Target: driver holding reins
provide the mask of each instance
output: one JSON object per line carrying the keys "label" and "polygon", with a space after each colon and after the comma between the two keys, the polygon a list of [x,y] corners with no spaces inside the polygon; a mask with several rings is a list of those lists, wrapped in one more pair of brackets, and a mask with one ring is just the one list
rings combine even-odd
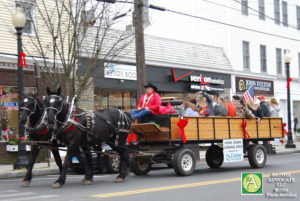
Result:
{"label": "driver holding reins", "polygon": [[149,83],[145,86],[146,90],[146,93],[142,95],[137,106],[137,109],[133,110],[131,115],[134,122],[137,119],[139,119],[146,116],[159,114],[159,109],[161,105],[161,99],[158,93],[157,92],[157,87],[153,85],[151,84],[153,83]]}

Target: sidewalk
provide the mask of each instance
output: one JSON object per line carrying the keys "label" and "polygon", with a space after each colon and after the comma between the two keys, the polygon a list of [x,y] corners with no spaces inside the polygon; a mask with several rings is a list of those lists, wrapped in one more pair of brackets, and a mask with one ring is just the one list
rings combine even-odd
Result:
{"label": "sidewalk", "polygon": [[[47,163],[37,163],[34,165],[33,172],[33,176],[39,176],[51,174],[59,174],[59,171],[57,166],[55,162],[50,162],[50,166],[49,168]],[[0,165],[0,179],[14,178],[17,177],[24,177],[26,172],[26,169],[17,170],[13,170],[13,165]],[[274,146],[276,150],[276,154],[286,154],[291,153],[300,152],[300,142],[293,142],[296,146],[296,148],[285,148],[285,144],[284,144],[272,145]],[[200,156],[201,160],[205,158],[205,151],[200,151]]]}

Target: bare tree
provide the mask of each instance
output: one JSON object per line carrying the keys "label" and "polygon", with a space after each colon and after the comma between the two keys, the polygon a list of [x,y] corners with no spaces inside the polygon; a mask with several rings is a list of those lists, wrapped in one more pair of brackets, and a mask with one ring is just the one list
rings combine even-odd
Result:
{"label": "bare tree", "polygon": [[[83,92],[93,81],[91,78],[92,74],[103,72],[103,68],[99,70],[99,63],[109,63],[117,58],[119,55],[133,39],[133,33],[125,31],[118,31],[114,29],[119,21],[118,17],[123,16],[124,9],[117,8],[113,5],[105,3],[100,3],[93,0],[37,0],[36,7],[36,17],[33,24],[34,35],[29,35],[31,44],[30,48],[25,45],[26,52],[32,55],[37,55],[43,58],[43,64],[46,78],[52,83],[52,87],[57,87],[61,81],[61,77],[65,85],[67,95],[76,94],[80,97]],[[80,75],[77,74],[80,61],[83,56],[88,61],[85,65]]]}

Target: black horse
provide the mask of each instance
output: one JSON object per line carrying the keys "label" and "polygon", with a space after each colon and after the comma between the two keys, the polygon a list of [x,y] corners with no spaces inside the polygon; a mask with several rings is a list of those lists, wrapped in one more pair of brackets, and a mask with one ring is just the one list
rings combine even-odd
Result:
{"label": "black horse", "polygon": [[[63,171],[58,180],[54,183],[53,187],[61,187],[65,182],[66,176],[66,172],[71,162],[72,156],[81,156],[79,159],[82,164],[84,164],[85,170],[85,180],[92,182],[91,160],[90,153],[91,148],[96,151],[101,149],[102,142],[105,142],[120,154],[120,167],[119,174],[115,180],[118,183],[124,181],[127,172],[128,156],[128,151],[126,147],[126,141],[129,129],[131,125],[131,120],[130,115],[120,110],[114,108],[110,108],[103,110],[93,111],[88,114],[88,112],[74,106],[73,112],[69,108],[73,106],[66,102],[65,102],[61,95],[61,89],[59,88],[56,92],[52,92],[48,87],[47,92],[49,96],[46,103],[48,114],[48,123],[53,126],[58,130],[57,139],[61,140],[68,145],[67,153],[63,167]],[[72,119],[71,123],[68,123],[68,119]]]}
{"label": "black horse", "polygon": [[[41,100],[34,94],[30,94],[23,97],[20,107],[20,121],[24,126],[27,122],[26,130],[29,134],[30,140],[35,141],[49,141],[52,137],[52,132],[46,128],[46,110]],[[21,186],[29,186],[32,178],[32,171],[35,160],[41,148],[39,145],[35,144],[31,146],[31,154],[26,174]],[[53,140],[51,146],[55,149],[51,149],[57,165],[61,173],[62,170],[62,163],[60,155],[58,150],[58,146],[56,140]]]}

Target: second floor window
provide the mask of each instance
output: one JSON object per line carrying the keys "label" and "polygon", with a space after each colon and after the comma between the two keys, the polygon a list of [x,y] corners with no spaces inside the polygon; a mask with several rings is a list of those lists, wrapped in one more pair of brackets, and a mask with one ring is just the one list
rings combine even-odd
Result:
{"label": "second floor window", "polygon": [[298,65],[299,77],[300,79],[300,53],[298,53]]}
{"label": "second floor window", "polygon": [[282,50],[280,48],[276,48],[276,62],[277,74],[283,75],[282,74]]}
{"label": "second floor window", "polygon": [[280,24],[280,9],[279,0],[274,0],[274,19],[276,24]]}
{"label": "second floor window", "polygon": [[34,29],[33,25],[34,21],[34,4],[29,2],[28,3],[23,1],[21,2],[16,1],[16,7],[20,7],[23,13],[26,17],[26,21],[25,26],[23,30],[23,33],[33,34],[34,33]]}
{"label": "second floor window", "polygon": [[248,15],[248,0],[241,0],[241,10],[243,15]]}
{"label": "second floor window", "polygon": [[260,45],[260,56],[261,68],[261,72],[267,72],[267,63],[266,50],[266,46],[264,45]]}
{"label": "second floor window", "polygon": [[249,46],[249,42],[245,41],[242,42],[243,48],[243,66],[244,70],[250,70],[250,57]]}
{"label": "second floor window", "polygon": [[259,11],[259,19],[261,20],[265,20],[265,1],[263,0],[259,0],[258,4],[259,2],[259,9],[258,7]]}
{"label": "second floor window", "polygon": [[296,15],[297,19],[297,29],[300,30],[300,7],[298,6],[296,7],[296,11],[297,17]]}
{"label": "second floor window", "polygon": [[288,26],[288,6],[287,2],[283,1],[282,2],[282,24],[286,26]]}

